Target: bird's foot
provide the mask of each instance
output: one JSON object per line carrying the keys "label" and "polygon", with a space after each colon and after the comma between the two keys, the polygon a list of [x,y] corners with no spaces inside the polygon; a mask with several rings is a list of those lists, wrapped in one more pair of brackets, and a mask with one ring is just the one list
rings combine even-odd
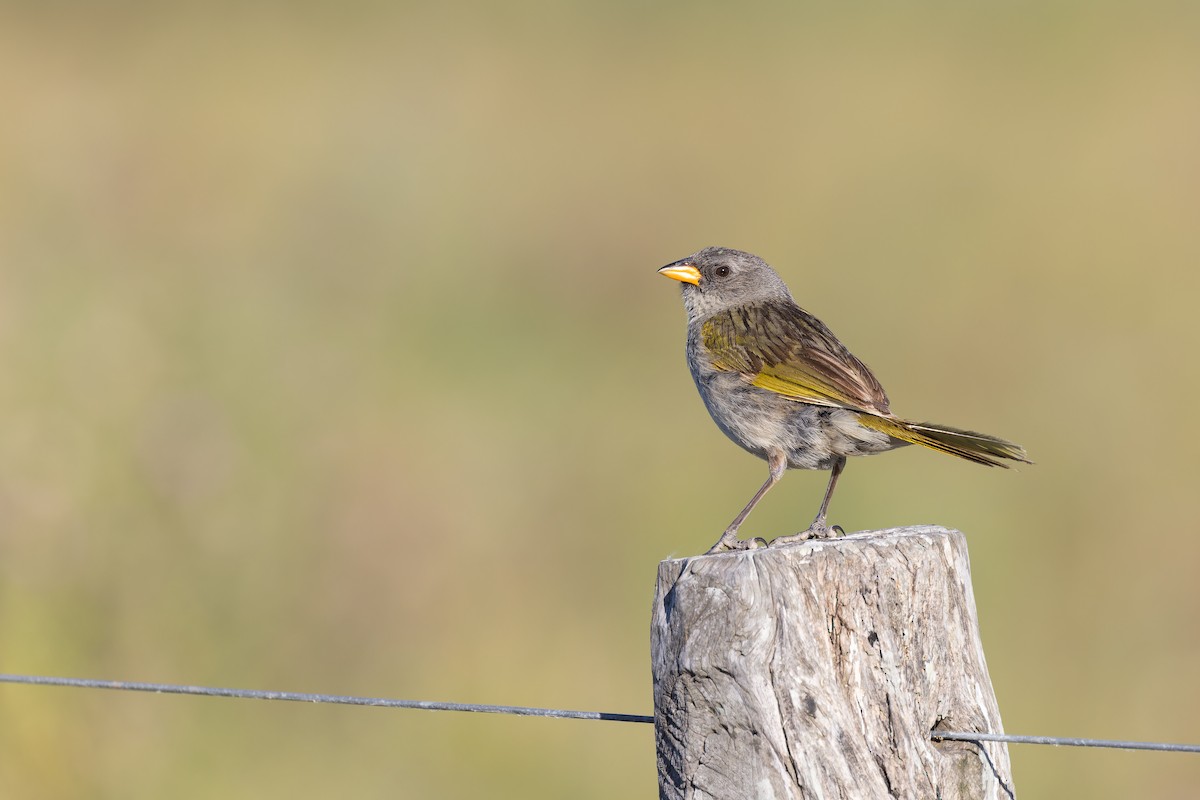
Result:
{"label": "bird's foot", "polygon": [[768,546],[764,538],[759,537],[743,540],[737,538],[736,531],[727,530],[710,549],[706,551],[705,555],[717,554],[730,551],[755,549]]}
{"label": "bird's foot", "polygon": [[839,525],[828,526],[821,522],[815,521],[810,527],[804,531],[794,534],[777,537],[771,541],[769,546],[780,546],[818,539],[825,539],[845,535],[844,531]]}

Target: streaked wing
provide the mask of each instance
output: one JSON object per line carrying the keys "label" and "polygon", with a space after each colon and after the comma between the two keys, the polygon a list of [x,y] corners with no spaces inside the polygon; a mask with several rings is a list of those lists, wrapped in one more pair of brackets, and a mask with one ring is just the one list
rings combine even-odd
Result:
{"label": "streaked wing", "polygon": [[824,324],[795,305],[776,301],[764,301],[744,305],[713,316],[702,323],[701,336],[717,368],[740,373],[753,385],[799,401],[825,406],[850,408],[885,415],[890,413],[886,393],[869,369],[843,346]]}

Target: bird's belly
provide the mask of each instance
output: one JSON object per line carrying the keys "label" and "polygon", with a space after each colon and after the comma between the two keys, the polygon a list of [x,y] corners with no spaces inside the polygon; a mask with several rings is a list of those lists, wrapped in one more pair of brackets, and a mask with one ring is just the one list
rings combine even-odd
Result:
{"label": "bird's belly", "polygon": [[829,469],[838,457],[872,454],[885,451],[904,444],[880,432],[858,424],[855,412],[842,409],[817,406],[787,399],[780,395],[748,384],[737,375],[717,372],[709,376],[709,380],[697,383],[706,407],[716,423],[727,436],[744,449],[764,459],[774,450],[786,453],[788,469]]}

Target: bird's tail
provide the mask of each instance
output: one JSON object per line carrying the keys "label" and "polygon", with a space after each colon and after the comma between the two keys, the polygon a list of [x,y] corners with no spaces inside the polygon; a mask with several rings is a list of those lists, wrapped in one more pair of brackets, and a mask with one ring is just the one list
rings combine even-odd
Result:
{"label": "bird's tail", "polygon": [[954,455],[976,463],[991,466],[1009,467],[1005,460],[1031,464],[1025,450],[1020,445],[989,435],[927,423],[916,423],[894,418],[882,417],[864,413],[859,415],[859,422],[863,425],[905,442],[922,445],[938,451]]}

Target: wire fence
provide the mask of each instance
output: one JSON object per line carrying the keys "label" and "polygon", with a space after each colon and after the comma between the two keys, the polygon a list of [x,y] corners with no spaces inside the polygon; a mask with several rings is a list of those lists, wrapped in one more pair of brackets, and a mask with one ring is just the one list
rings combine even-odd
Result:
{"label": "wire fence", "polygon": [[112,690],[151,693],[188,695],[312,703],[364,706],[391,708],[502,714],[525,716],[652,723],[654,717],[648,716],[590,711],[580,711],[497,705],[490,705],[309,693],[211,687],[186,685],[85,679],[30,675],[0,674],[0,683],[10,683]]}
{"label": "wire fence", "polygon": [[[172,684],[103,680],[16,674],[0,674],[0,683],[82,688],[163,694],[171,694],[374,707],[497,714],[639,723],[654,723],[654,716],[619,713],[513,706],[410,700],[374,697],[227,688]],[[930,736],[933,741],[946,740],[973,742],[988,742],[1189,753],[1200,753],[1200,744],[1193,744],[1020,735],[984,732],[933,730]]]}

